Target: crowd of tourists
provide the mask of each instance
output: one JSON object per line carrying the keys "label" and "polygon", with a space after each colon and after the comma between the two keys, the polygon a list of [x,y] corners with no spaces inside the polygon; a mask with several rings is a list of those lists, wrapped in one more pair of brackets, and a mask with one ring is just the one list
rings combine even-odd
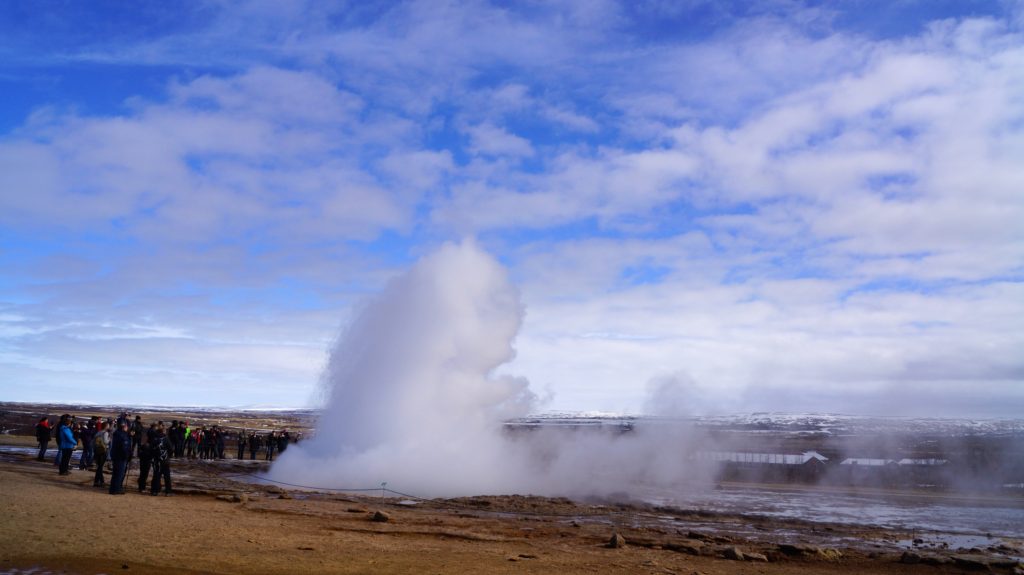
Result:
{"label": "crowd of tourists", "polygon": [[[173,420],[169,425],[160,420],[146,425],[138,414],[133,419],[123,411],[117,418],[93,416],[85,420],[69,414],[62,414],[57,422],[51,422],[46,416],[40,419],[35,428],[39,450],[36,460],[45,461],[50,442],[55,440],[57,449],[53,464],[61,475],[70,475],[73,469],[72,460],[74,452],[79,451],[77,469],[94,471],[94,487],[106,487],[111,495],[125,494],[125,478],[134,461],[138,461],[137,490],[144,494],[148,490],[151,495],[171,495],[171,462],[178,458],[207,460],[224,459],[228,442],[233,441],[237,448],[237,458],[255,460],[261,454],[265,460],[272,461],[275,454],[284,452],[290,444],[300,439],[286,430],[265,432],[243,430],[230,432],[217,425],[191,427],[188,421]],[[109,485],[104,471],[110,472]]]}

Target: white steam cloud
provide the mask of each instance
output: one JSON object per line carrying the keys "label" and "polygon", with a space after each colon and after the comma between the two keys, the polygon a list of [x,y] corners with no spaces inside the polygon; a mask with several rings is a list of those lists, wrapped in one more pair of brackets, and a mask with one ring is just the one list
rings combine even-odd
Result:
{"label": "white steam cloud", "polygon": [[[622,491],[635,482],[672,481],[684,476],[681,438],[668,432],[657,435],[574,432],[542,430],[512,434],[503,430],[503,421],[528,414],[537,402],[525,379],[494,375],[495,369],[514,358],[513,342],[525,315],[517,289],[510,282],[504,268],[469,239],[460,244],[448,244],[423,259],[365,306],[336,344],[323,380],[326,403],[314,437],[286,451],[270,472],[269,479],[304,485],[337,488],[373,488],[386,481],[389,487],[431,497],[493,493],[577,494]],[[670,459],[657,456],[666,440],[674,453]]]}
{"label": "white steam cloud", "polygon": [[457,493],[501,489],[508,455],[503,452],[502,421],[528,413],[535,399],[525,379],[493,376],[492,370],[514,358],[512,343],[525,315],[520,298],[502,266],[470,241],[447,245],[416,264],[363,309],[333,350],[324,379],[327,401],[314,438],[286,452],[272,471],[273,479],[302,479],[301,483],[337,487],[371,487],[386,481],[395,487],[412,486],[424,493]]}

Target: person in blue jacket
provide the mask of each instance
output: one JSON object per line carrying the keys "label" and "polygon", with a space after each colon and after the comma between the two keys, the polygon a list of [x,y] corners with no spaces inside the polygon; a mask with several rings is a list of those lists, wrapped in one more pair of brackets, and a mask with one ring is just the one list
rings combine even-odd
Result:
{"label": "person in blue jacket", "polygon": [[59,475],[71,475],[69,470],[72,453],[77,444],[70,423],[70,414],[63,414],[58,425],[58,447],[60,451]]}
{"label": "person in blue jacket", "polygon": [[129,432],[129,424],[126,420],[120,422],[112,437],[110,445],[110,455],[113,469],[108,493],[116,495],[121,495],[125,493],[124,482],[128,464],[132,454],[133,444],[132,436]]}

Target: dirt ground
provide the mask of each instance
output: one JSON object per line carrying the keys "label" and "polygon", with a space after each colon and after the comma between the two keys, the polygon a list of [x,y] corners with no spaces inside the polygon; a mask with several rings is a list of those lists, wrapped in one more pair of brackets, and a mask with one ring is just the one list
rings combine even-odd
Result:
{"label": "dirt ground", "polygon": [[[755,541],[729,532],[735,517],[688,517],[685,512],[623,505],[591,505],[560,499],[508,496],[413,502],[392,498],[292,491],[240,481],[260,465],[231,462],[174,462],[175,495],[154,497],[138,493],[130,477],[128,494],[116,497],[92,486],[93,471],[75,471],[69,476],[59,477],[51,461],[37,462],[27,450],[11,450],[10,445],[30,446],[31,439],[5,437],[0,463],[0,573],[348,573],[475,574],[484,573],[737,574],[961,573],[974,568],[1010,573],[1018,569],[1011,564],[972,565],[946,556],[926,563],[902,564],[899,550],[878,551],[871,542],[886,538],[884,533],[838,526],[824,526],[832,540],[848,543],[824,548],[796,534],[813,529],[805,524],[771,522],[759,527],[766,534]],[[689,520],[717,523],[715,530],[698,532],[681,527]],[[608,543],[617,532],[625,544],[612,548]],[[748,557],[737,561],[736,550]]]}

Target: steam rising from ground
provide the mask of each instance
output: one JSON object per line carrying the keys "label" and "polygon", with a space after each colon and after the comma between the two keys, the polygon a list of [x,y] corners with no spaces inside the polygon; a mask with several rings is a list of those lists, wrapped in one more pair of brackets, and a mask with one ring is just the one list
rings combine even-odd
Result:
{"label": "steam rising from ground", "polygon": [[[680,438],[661,432],[656,439],[641,433],[628,434],[527,432],[513,436],[503,430],[503,421],[528,414],[537,402],[525,379],[494,375],[494,370],[514,357],[513,341],[525,316],[523,306],[503,267],[470,240],[459,244],[447,244],[390,283],[383,293],[367,304],[336,344],[323,379],[326,403],[314,437],[286,451],[271,471],[270,478],[295,484],[340,488],[371,488],[388,481],[388,487],[430,497],[492,493],[581,494],[599,488],[603,492],[624,491],[633,480],[674,479],[685,474],[674,462],[683,460]],[[672,445],[675,452],[671,458],[658,457],[660,445]]]}

